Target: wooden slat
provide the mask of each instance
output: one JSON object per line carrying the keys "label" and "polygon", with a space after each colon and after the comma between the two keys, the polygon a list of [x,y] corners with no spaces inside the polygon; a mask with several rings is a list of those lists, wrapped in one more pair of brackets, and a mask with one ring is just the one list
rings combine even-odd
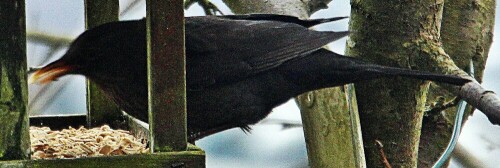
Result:
{"label": "wooden slat", "polygon": [[347,84],[349,85],[344,85],[343,88],[346,98],[346,102],[349,107],[347,108],[349,112],[350,120],[351,124],[350,125],[351,138],[353,146],[352,146],[354,154],[355,167],[360,168],[366,168],[365,154],[364,152],[362,135],[361,130],[361,126],[359,117],[359,113],[357,105],[357,100],[355,94],[355,89],[354,84]]}
{"label": "wooden slat", "polygon": [[[94,84],[91,81],[87,80],[87,107],[88,121],[89,127],[100,126],[104,124],[110,124],[114,128],[124,128],[124,125],[118,125],[125,122],[115,122],[123,120],[122,114],[117,105],[112,101],[107,98],[101,90]],[[86,28],[89,29],[93,28],[105,23],[116,21],[118,21],[119,11],[119,0],[85,0],[85,10]]]}
{"label": "wooden slat", "polygon": [[78,128],[81,126],[85,126],[86,124],[86,119],[87,115],[42,115],[40,116],[31,116],[29,122],[30,122],[30,126],[45,127],[49,127],[53,130],[67,129],[70,126],[74,128]]}
{"label": "wooden slat", "polygon": [[308,153],[309,163],[310,167],[328,167],[332,165],[336,167],[366,167],[364,160],[364,152],[363,152],[358,113],[355,100],[355,96],[352,84],[347,86],[324,89],[307,93],[299,96],[301,108],[302,121],[304,126],[304,133]]}
{"label": "wooden slat", "polygon": [[128,113],[123,112],[124,117],[125,117],[127,129],[128,130],[134,135],[134,137],[141,139],[146,139],[149,143],[150,136],[149,125],[146,123],[127,114]]}
{"label": "wooden slat", "polygon": [[30,146],[28,131],[28,127],[27,96],[28,98],[26,75],[27,65],[26,52],[25,21],[25,0],[2,0],[0,3],[0,90],[0,160],[13,159],[23,159],[28,158]]}
{"label": "wooden slat", "polygon": [[195,151],[169,152],[150,154],[104,157],[93,157],[73,159],[36,160],[22,160],[6,161],[0,162],[0,167],[28,167],[51,168],[56,168],[67,167],[76,168],[113,167],[118,167],[123,168],[127,167],[138,168],[185,168],[203,168],[205,164],[205,159],[204,152],[200,150]]}
{"label": "wooden slat", "polygon": [[148,56],[148,74],[149,107],[149,116],[150,129],[152,132],[151,145],[155,151],[181,151],[186,149],[187,142],[186,127],[186,91],[185,64],[183,0],[147,0],[147,18]]}

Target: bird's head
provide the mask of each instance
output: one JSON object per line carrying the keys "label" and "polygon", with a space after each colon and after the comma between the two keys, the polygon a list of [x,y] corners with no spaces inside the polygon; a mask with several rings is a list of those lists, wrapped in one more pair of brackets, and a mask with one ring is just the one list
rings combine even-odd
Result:
{"label": "bird's head", "polygon": [[105,81],[119,80],[127,77],[128,73],[137,73],[137,71],[146,71],[145,63],[146,59],[145,23],[143,19],[140,21],[132,21],[108,23],[89,30],[80,35],[70,46],[67,52],[59,59],[34,72],[29,79],[29,83],[47,83],[57,79],[62,76],[69,74],[79,74],[95,80],[107,80]]}

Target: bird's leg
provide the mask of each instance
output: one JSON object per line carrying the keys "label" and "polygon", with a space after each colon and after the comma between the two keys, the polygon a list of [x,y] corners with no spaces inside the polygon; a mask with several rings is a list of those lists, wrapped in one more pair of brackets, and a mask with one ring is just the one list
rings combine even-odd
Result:
{"label": "bird's leg", "polygon": [[217,6],[212,3],[208,0],[186,0],[184,3],[184,9],[188,9],[189,7],[195,3],[198,3],[203,9],[206,15],[215,15],[218,13],[220,13],[222,15],[224,15],[221,10],[219,10]]}
{"label": "bird's leg", "polygon": [[[202,132],[198,132],[190,133],[190,135],[188,135],[188,142],[194,144],[195,144],[195,141],[210,135],[223,131],[236,127],[238,127],[239,126],[229,125],[224,125],[222,126],[213,128]],[[243,126],[239,128],[242,128],[245,132],[249,132],[250,128],[247,126]]]}

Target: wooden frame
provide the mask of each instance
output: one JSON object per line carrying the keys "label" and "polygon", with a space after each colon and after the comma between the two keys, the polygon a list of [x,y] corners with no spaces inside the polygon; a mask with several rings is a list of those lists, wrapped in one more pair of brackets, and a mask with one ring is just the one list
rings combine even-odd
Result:
{"label": "wooden frame", "polygon": [[[124,126],[137,135],[149,138],[150,146],[153,150],[151,154],[146,154],[108,157],[93,157],[73,159],[29,160],[30,147],[28,130],[29,126],[27,108],[26,53],[25,12],[24,0],[10,0],[0,2],[0,26],[7,27],[6,31],[0,32],[1,51],[10,51],[0,53],[0,125],[0,161],[0,166],[27,167],[91,167],[95,166],[104,167],[130,167],[134,166],[147,167],[205,167],[205,155],[203,151],[187,143],[186,112],[184,27],[183,0],[147,0],[148,67],[149,113],[150,122],[149,129],[135,119],[119,112],[117,106],[110,106],[110,102],[102,103],[102,93],[92,84],[88,83],[88,115],[31,117],[31,124],[61,127],[84,125],[99,125],[110,121],[109,118],[126,120]],[[85,0],[86,22],[89,28],[108,22],[118,20],[118,0]],[[167,72],[160,67],[169,66]],[[161,78],[161,76],[171,76],[168,78]],[[65,126],[64,121],[70,122]]]}

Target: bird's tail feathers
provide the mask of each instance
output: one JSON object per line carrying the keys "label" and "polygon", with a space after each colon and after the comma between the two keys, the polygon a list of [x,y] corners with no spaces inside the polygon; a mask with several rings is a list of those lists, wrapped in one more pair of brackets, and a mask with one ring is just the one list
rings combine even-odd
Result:
{"label": "bird's tail feathers", "polygon": [[378,73],[383,76],[399,76],[413,78],[417,79],[428,80],[438,82],[451,84],[460,86],[468,82],[470,82],[470,80],[459,76],[442,74],[433,73],[422,71],[407,69],[393,67],[389,67],[376,65],[373,65],[368,68],[367,67],[366,71],[374,72]]}

